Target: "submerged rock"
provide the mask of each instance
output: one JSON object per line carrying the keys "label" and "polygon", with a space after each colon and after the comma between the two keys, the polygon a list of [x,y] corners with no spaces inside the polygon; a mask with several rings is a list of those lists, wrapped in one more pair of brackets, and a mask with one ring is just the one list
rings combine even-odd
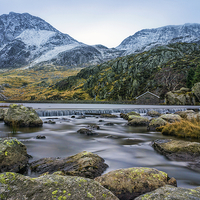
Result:
{"label": "submerged rock", "polygon": [[26,147],[25,145],[16,139],[0,139],[0,172],[21,172],[25,170],[27,166],[28,162],[28,157]]}
{"label": "submerged rock", "polygon": [[154,191],[147,193],[136,198],[135,200],[165,200],[163,199],[169,200],[173,200],[171,199],[178,200],[187,200],[191,199],[196,200],[200,199],[200,191],[196,189],[190,189],[178,187],[170,186],[171,185],[167,185],[157,189]]}
{"label": "submerged rock", "polygon": [[90,135],[96,135],[98,134],[93,131],[93,130],[85,128],[81,128],[81,129],[77,131],[77,133],[84,134],[89,136]]}
{"label": "submerged rock", "polygon": [[108,165],[104,163],[104,159],[95,154],[89,152],[83,151],[83,152],[76,154],[76,155],[65,158],[44,158],[37,161],[35,161],[30,164],[31,171],[37,172],[38,174],[42,174],[48,172],[51,174],[57,171],[62,171],[65,175],[78,176],[89,178],[94,178],[101,175],[103,172],[108,166]]}
{"label": "submerged rock", "polygon": [[185,161],[189,162],[188,165],[188,167],[198,171],[200,171],[200,143],[196,142],[192,142],[180,140],[164,139],[166,140],[155,140],[152,145],[153,146],[155,150],[164,155],[169,159],[172,160],[181,161]]}
{"label": "submerged rock", "polygon": [[132,126],[148,126],[149,122],[149,119],[148,118],[134,115],[129,115],[129,120],[128,118],[129,121],[127,125]]}
{"label": "submerged rock", "polygon": [[11,104],[9,107],[8,112],[5,114],[4,119],[5,124],[11,126],[27,127],[42,126],[43,122],[42,121],[39,117],[35,110],[33,108],[27,107],[20,105],[15,104]]}
{"label": "submerged rock", "polygon": [[95,178],[95,180],[102,184],[105,188],[109,189],[114,194],[121,200],[130,200],[135,198],[140,195],[154,190],[167,184],[175,185],[176,187],[176,180],[173,178],[170,179],[166,173],[153,168],[149,168],[135,167],[136,168],[121,169],[113,171],[110,172],[99,177]]}
{"label": "submerged rock", "polygon": [[1,199],[31,199],[36,200],[51,199],[58,199],[63,200],[67,199],[74,200],[79,200],[94,199],[103,200],[108,199],[113,200],[117,200],[118,198],[108,190],[106,189],[97,182],[91,179],[84,178],[78,177],[67,176],[53,175],[47,175],[36,178],[32,178],[18,174],[9,172],[7,173],[0,174],[0,183]]}

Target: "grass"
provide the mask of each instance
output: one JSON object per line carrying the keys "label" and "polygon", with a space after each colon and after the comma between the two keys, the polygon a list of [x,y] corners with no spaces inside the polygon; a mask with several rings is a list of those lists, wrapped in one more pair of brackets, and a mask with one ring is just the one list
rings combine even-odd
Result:
{"label": "grass", "polygon": [[168,123],[163,127],[162,128],[162,134],[164,135],[168,135],[175,136],[183,138],[200,138],[200,119],[197,119],[187,120],[184,119],[182,120],[178,122],[178,121],[174,123]]}

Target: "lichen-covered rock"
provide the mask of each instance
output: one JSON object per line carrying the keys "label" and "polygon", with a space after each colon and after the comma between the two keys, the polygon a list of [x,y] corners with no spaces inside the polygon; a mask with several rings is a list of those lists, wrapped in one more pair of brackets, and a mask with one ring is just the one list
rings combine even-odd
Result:
{"label": "lichen-covered rock", "polygon": [[51,174],[57,171],[61,171],[66,174],[64,175],[79,176],[89,178],[94,178],[101,175],[103,172],[108,166],[108,165],[104,163],[104,159],[95,154],[88,152],[84,151],[82,152],[77,154],[66,158],[44,158],[37,161],[32,162],[30,165],[31,170],[39,174],[42,174],[48,172]]}
{"label": "lichen-covered rock", "polygon": [[28,163],[28,157],[26,147],[25,145],[16,139],[0,139],[0,172],[22,172],[26,167]]}
{"label": "lichen-covered rock", "polygon": [[136,168],[121,169],[113,171],[110,172],[99,177],[98,177],[94,179],[103,185],[101,186],[103,186],[108,189],[114,194],[121,200],[130,200],[135,198],[138,196],[143,194],[154,190],[167,184],[171,184],[175,186],[176,186],[176,180],[173,178],[170,179],[166,173],[153,168],[149,168],[135,167]]}
{"label": "lichen-covered rock", "polygon": [[147,112],[147,115],[153,117],[157,117],[161,115],[162,114],[154,110],[151,110]]}
{"label": "lichen-covered rock", "polygon": [[196,142],[183,141],[181,140],[163,139],[165,140],[155,140],[152,144],[155,150],[164,155],[170,160],[185,161],[189,162],[188,165],[188,167],[195,170],[200,171],[200,143]]}
{"label": "lichen-covered rock", "polygon": [[46,199],[51,200],[55,199],[62,200],[82,200],[91,199],[106,200],[108,199],[113,200],[117,200],[118,198],[108,190],[100,185],[99,183],[91,179],[84,178],[78,177],[67,176],[53,175],[47,175],[36,178],[32,178],[18,174],[8,172],[0,174],[0,199],[20,199],[41,200]]}
{"label": "lichen-covered rock", "polygon": [[151,119],[149,124],[147,128],[147,130],[151,131],[155,131],[156,129],[157,128],[163,126],[167,124],[167,121],[163,119],[160,117],[156,118]]}
{"label": "lichen-covered rock", "polygon": [[184,111],[179,111],[174,114],[177,114],[181,116],[181,117],[188,120],[199,119],[200,119],[200,112],[196,112],[192,110],[188,110]]}
{"label": "lichen-covered rock", "polygon": [[199,200],[200,198],[200,191],[195,189],[190,189],[178,187],[170,186],[171,185],[168,185],[164,186],[146,194],[140,196],[135,199],[136,200],[173,200],[171,199],[178,200],[191,200],[191,199],[195,200]]}
{"label": "lichen-covered rock", "polygon": [[5,116],[8,110],[7,108],[0,108],[0,120],[4,120],[4,116]]}
{"label": "lichen-covered rock", "polygon": [[5,116],[4,117],[4,121],[6,125],[12,126],[27,127],[42,126],[43,122],[42,121],[39,117],[35,110],[33,108],[27,107],[20,105],[15,104],[11,104]]}
{"label": "lichen-covered rock", "polygon": [[128,120],[130,115],[133,115],[140,116],[140,114],[136,112],[132,111],[126,114],[122,113],[120,113],[120,117],[126,120]]}
{"label": "lichen-covered rock", "polygon": [[129,121],[127,124],[127,125],[132,126],[148,126],[149,122],[149,119],[145,117],[134,115],[129,115],[128,121]]}
{"label": "lichen-covered rock", "polygon": [[195,86],[192,87],[192,91],[197,98],[200,103],[200,82],[197,83],[193,85]]}
{"label": "lichen-covered rock", "polygon": [[182,119],[179,115],[175,114],[164,114],[160,116],[160,117],[170,123],[172,123],[176,121],[180,121]]}

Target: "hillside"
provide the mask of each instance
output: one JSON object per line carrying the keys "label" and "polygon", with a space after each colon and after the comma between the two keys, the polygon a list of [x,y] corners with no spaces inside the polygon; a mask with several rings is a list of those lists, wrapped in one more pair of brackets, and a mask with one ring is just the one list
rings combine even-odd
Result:
{"label": "hillside", "polygon": [[179,89],[184,86],[186,86],[186,81],[188,70],[192,68],[195,70],[200,63],[200,46],[197,44],[177,43],[165,46],[157,47],[145,52],[138,54],[134,54],[118,58],[102,64],[82,69],[76,76],[71,76],[55,84],[55,89],[59,90],[60,99],[64,98],[64,94],[68,91],[68,96],[65,98],[72,99],[92,99],[96,98],[96,100],[131,100],[148,90],[164,98],[167,91]]}

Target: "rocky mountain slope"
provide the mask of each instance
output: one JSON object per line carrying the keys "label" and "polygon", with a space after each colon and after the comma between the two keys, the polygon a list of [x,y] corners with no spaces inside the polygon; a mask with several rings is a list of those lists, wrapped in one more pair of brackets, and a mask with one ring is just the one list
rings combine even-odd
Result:
{"label": "rocky mountain slope", "polygon": [[[59,91],[56,99],[66,99],[65,93],[68,91],[68,99],[78,99],[82,100],[88,98],[94,98],[98,100],[132,100],[136,97],[149,90],[150,91],[164,98],[164,96],[168,91],[180,89],[181,87],[186,86],[186,81],[188,72],[192,67],[195,71],[200,62],[200,44],[179,43],[157,47],[145,52],[137,54],[134,54],[118,58],[96,66],[93,66],[82,69],[76,76],[72,76],[57,83],[54,87]],[[71,97],[69,94],[70,91]]]}
{"label": "rocky mountain slope", "polygon": [[0,69],[14,68],[23,67],[31,67],[37,65],[49,64],[67,66],[79,66],[83,67],[92,64],[97,64],[107,60],[115,58],[121,55],[123,51],[114,49],[109,49],[103,46],[90,46],[77,41],[68,35],[60,32],[43,20],[37,17],[31,15],[27,13],[20,14],[11,12],[7,15],[5,14],[0,16]]}
{"label": "rocky mountain slope", "polygon": [[119,50],[125,50],[124,54],[122,55],[128,55],[132,53],[137,53],[150,50],[150,49],[154,47],[180,42],[192,43],[196,43],[200,41],[200,24],[185,24],[183,25],[166,26],[162,27],[153,29],[146,29],[136,32],[134,35],[130,36],[124,40],[122,42],[118,47],[115,47]]}

